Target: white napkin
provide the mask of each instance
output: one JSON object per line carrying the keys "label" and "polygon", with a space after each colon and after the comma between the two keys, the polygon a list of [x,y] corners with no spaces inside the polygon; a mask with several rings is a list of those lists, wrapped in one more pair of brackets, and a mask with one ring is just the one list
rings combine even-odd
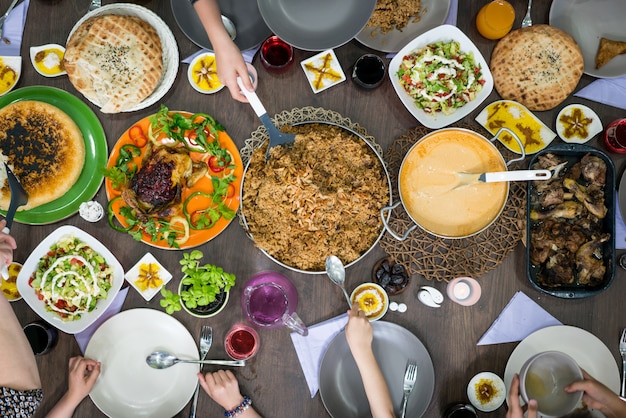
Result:
{"label": "white napkin", "polygon": [[347,323],[347,313],[308,327],[309,331],[308,336],[304,337],[294,332],[290,334],[303,371],[310,390],[311,398],[315,396],[319,388],[318,375],[322,357],[333,338],[342,331]]}
{"label": "white napkin", "polygon": [[480,339],[477,345],[483,345],[503,343],[520,341],[537,330],[550,326],[557,325],[562,325],[562,323],[556,319],[542,308],[535,302],[522,292],[518,291],[509,302],[495,321]]}
{"label": "white napkin", "polygon": [[457,22],[458,8],[458,0],[451,0],[448,15],[444,23],[444,24],[448,24],[456,26]]}
{"label": "white napkin", "polygon": [[[245,62],[251,64],[256,53],[260,49],[260,45],[259,45],[241,52]],[[183,63],[190,64],[196,56],[206,52],[214,52],[207,49],[202,49],[188,57],[182,60]]]}
{"label": "white napkin", "polygon": [[120,290],[111,304],[105,312],[91,325],[82,332],[75,334],[75,338],[83,355],[84,355],[88,343],[98,327],[108,319],[121,311],[121,309],[127,295],[129,287]]}
{"label": "white napkin", "polygon": [[[616,233],[615,238],[616,236],[616,249],[626,249],[626,226],[623,219],[619,205],[617,202],[615,206],[616,210],[615,223]],[[615,201],[619,202],[618,197],[616,192]]]}
{"label": "white napkin", "polygon": [[4,41],[0,41],[0,56],[20,56],[22,37],[26,19],[29,2],[31,0],[24,0],[21,4],[17,5],[10,13],[5,21],[2,31],[2,36],[10,41],[10,44],[6,44]]}
{"label": "white napkin", "polygon": [[593,82],[574,94],[576,96],[622,109],[626,109],[626,76],[614,78],[600,79]]}

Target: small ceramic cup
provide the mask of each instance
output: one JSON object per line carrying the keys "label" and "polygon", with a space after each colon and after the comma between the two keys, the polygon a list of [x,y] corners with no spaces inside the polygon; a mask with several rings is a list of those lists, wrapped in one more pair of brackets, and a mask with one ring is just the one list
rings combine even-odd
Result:
{"label": "small ceramic cup", "polygon": [[44,321],[35,321],[25,325],[23,329],[35,355],[43,355],[48,353],[56,345],[58,338],[58,333],[56,329]]}

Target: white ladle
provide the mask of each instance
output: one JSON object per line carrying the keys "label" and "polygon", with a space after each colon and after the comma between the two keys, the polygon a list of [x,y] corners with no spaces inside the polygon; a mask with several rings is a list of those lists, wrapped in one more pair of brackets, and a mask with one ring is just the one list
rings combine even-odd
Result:
{"label": "white ladle", "polygon": [[540,180],[549,180],[552,174],[550,170],[514,170],[510,171],[478,173],[457,172],[456,174],[459,180],[459,184],[454,187],[454,189],[478,183],[501,182]]}
{"label": "white ladle", "polygon": [[343,264],[339,258],[333,255],[326,258],[326,272],[331,281],[337,285],[341,287],[349,306],[352,307],[352,304],[349,296],[345,288],[345,269]]}

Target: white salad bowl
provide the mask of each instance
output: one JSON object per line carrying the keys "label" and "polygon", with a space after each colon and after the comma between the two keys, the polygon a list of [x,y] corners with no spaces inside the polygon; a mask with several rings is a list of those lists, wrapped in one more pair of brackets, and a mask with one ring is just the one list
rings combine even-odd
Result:
{"label": "white salad bowl", "polygon": [[[17,279],[18,290],[31,309],[43,319],[58,329],[69,334],[75,334],[84,330],[96,321],[109,307],[118,293],[124,281],[124,274],[123,267],[111,252],[99,241],[87,233],[71,225],[65,225],[55,230],[38,245],[24,263]],[[72,235],[87,244],[104,258],[113,271],[113,280],[112,285],[108,292],[106,299],[100,300],[93,311],[81,315],[80,319],[69,321],[65,321],[56,313],[47,310],[44,302],[40,300],[34,290],[29,283],[31,277],[36,270],[40,260],[49,250],[51,246],[67,235]]]}
{"label": "white salad bowl", "polygon": [[[493,89],[493,78],[486,61],[476,46],[462,31],[455,26],[449,25],[441,25],[426,32],[417,37],[401,49],[390,62],[388,72],[392,84],[399,98],[410,113],[423,125],[432,129],[439,129],[458,121],[473,111],[489,96]],[[433,113],[427,113],[416,105],[413,98],[408,94],[400,83],[397,74],[404,56],[429,44],[440,42],[449,42],[452,41],[459,42],[462,53],[472,53],[476,64],[480,66],[484,83],[481,90],[473,100],[448,115],[441,112]]]}

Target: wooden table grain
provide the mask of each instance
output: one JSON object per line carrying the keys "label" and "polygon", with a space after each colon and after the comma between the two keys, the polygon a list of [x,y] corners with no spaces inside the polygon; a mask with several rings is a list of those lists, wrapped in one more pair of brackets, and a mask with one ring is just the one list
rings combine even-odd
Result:
{"label": "wooden table grain", "polygon": [[[482,286],[482,297],[476,306],[464,307],[448,302],[438,309],[427,308],[416,300],[416,291],[422,285],[432,285],[444,291],[444,284],[414,275],[407,291],[391,299],[409,305],[406,313],[389,312],[384,319],[399,324],[412,332],[425,344],[433,360],[436,377],[434,396],[424,417],[439,417],[449,403],[466,400],[466,385],[475,373],[488,370],[503,376],[506,362],[517,343],[480,346],[475,344],[516,292],[522,291],[562,322],[591,332],[605,342],[618,362],[617,342],[626,319],[621,306],[626,287],[624,271],[618,268],[614,282],[608,291],[589,299],[563,300],[537,292],[526,279],[524,250],[521,244],[497,269],[477,278]],[[361,90],[349,80],[318,94],[313,94],[298,64],[279,76],[266,72],[255,58],[254,64],[259,74],[258,95],[271,115],[295,108],[311,106],[333,110],[366,128],[384,148],[419,124],[400,103],[388,79],[377,90]],[[236,274],[238,283],[225,310],[216,317],[206,320],[196,319],[182,311],[173,315],[197,338],[202,324],[210,324],[214,330],[213,356],[224,357],[223,336],[232,323],[243,319],[239,301],[242,283],[254,273],[263,270],[281,271],[291,278],[299,293],[300,301],[299,313],[306,324],[314,324],[345,312],[345,302],[339,289],[324,276],[301,275],[281,268],[257,250],[235,220],[221,235],[200,247],[206,260]],[[236,371],[243,393],[250,395],[258,411],[266,417],[328,417],[319,394],[311,398],[287,329],[261,330],[261,349],[247,367]],[[61,88],[84,100],[95,112],[103,125],[110,150],[122,133],[136,121],[157,111],[158,104],[137,112],[110,115],[101,113],[75,90],[66,77],[45,78],[36,73],[29,61],[29,47],[49,43],[64,44],[72,27],[87,11],[89,0],[31,0],[22,45],[23,73],[17,87],[41,85]],[[182,252],[152,248],[108,227],[105,220],[91,225],[76,214],[55,224],[34,226],[14,224],[12,231],[18,242],[15,259],[23,262],[44,237],[63,224],[75,225],[93,235],[108,246],[127,271],[149,250],[175,275],[166,288],[175,289],[181,276],[178,263]],[[260,124],[249,105],[233,101],[226,89],[214,95],[202,95],[193,90],[186,78],[187,65],[182,63],[174,85],[160,102],[172,109],[209,113],[221,122],[239,148]],[[81,352],[73,336],[62,333],[53,352],[37,358],[46,396],[37,416],[43,416],[62,395],[67,385],[67,361]],[[474,18],[484,2],[459,0],[458,25],[475,43],[488,61],[496,42],[482,38],[475,29]],[[175,36],[182,59],[199,50],[179,29],[172,13],[170,0],[134,1],[152,10],[168,24]],[[378,246],[361,261],[347,270],[347,285],[349,289],[369,279],[373,264],[385,254]],[[373,51],[354,40],[334,50],[345,72],[360,55]],[[625,111],[570,96],[563,104],[584,103],[598,113],[604,125],[624,115]],[[131,288],[122,309],[142,307],[162,310],[157,297],[147,303]],[[220,417],[224,412],[203,392],[199,399],[198,416]],[[533,20],[536,24],[548,22],[551,0],[536,0],[533,4]],[[95,417],[104,416],[87,397],[76,410],[75,417]],[[23,325],[38,318],[23,300],[12,305]],[[535,114],[553,130],[559,108]],[[526,8],[526,1],[512,0],[516,13],[515,29],[519,27]],[[624,158],[613,154],[619,180],[624,167]],[[311,56],[312,52],[296,50],[294,59],[298,62]],[[106,195],[102,187],[94,198],[106,207]],[[481,106],[462,121],[472,124]],[[583,75],[578,88],[594,81],[592,77]],[[488,416],[503,417],[506,410],[504,406]],[[485,103],[500,99],[495,89]],[[7,9],[10,0],[0,0],[0,10]],[[189,416],[187,405],[177,416]],[[603,148],[595,139],[591,144]]]}

